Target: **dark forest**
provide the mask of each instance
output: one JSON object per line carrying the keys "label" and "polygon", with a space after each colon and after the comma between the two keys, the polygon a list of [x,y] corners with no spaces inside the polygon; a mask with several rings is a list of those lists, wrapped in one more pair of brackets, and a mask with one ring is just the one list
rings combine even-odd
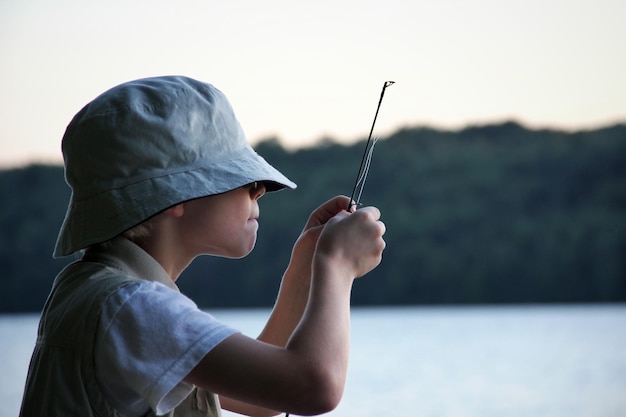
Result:
{"label": "dark forest", "polygon": [[[354,283],[353,305],[393,305],[626,302],[626,124],[581,131],[533,130],[513,122],[447,131],[422,127],[402,129],[377,143],[362,201],[380,208],[387,228],[387,247],[380,267]],[[271,307],[293,244],[312,209],[334,195],[351,193],[364,147],[364,140],[348,146],[326,139],[314,147],[288,151],[273,137],[255,145],[256,151],[298,184],[298,190],[267,194],[260,200],[261,212],[259,236],[254,252],[242,261],[204,257],[196,259],[177,282],[182,290],[204,308],[247,307]],[[51,254],[70,194],[61,166],[34,166],[0,171],[0,193],[4,204],[0,205],[0,263],[3,285],[0,295],[0,312],[40,312],[54,277],[63,266],[77,258],[52,259]]]}

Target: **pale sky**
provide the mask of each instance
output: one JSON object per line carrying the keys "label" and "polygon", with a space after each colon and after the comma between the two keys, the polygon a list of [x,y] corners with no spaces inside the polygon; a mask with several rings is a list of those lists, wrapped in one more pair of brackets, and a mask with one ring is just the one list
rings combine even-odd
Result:
{"label": "pale sky", "polygon": [[54,0],[0,0],[0,168],[34,161],[61,162],[60,141],[67,124],[83,105],[110,87],[133,79],[158,75],[181,74],[214,84],[229,98],[251,142],[275,135],[288,147],[307,146],[326,136],[347,142],[367,137],[384,80],[397,82],[387,90],[374,133],[382,137],[401,127],[427,126],[455,129],[468,125],[515,119],[532,127],[556,127],[571,130],[605,125],[626,119],[626,1],[622,0],[436,0],[318,0],[304,3],[291,0],[136,0]]}

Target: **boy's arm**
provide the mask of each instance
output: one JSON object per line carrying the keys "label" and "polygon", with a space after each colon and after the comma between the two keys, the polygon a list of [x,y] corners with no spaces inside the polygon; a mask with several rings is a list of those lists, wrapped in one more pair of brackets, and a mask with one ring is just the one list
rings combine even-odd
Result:
{"label": "boy's arm", "polygon": [[[382,238],[384,227],[378,220],[380,214],[376,208],[366,208],[353,213],[339,211],[325,224],[310,227],[317,242],[311,269],[310,294],[301,320],[290,337],[272,328],[264,332],[268,338],[271,333],[274,341],[281,338],[289,340],[284,348],[236,334],[228,338],[210,352],[188,376],[188,381],[224,396],[233,398],[268,409],[286,410],[299,414],[315,414],[329,411],[336,406],[342,394],[346,376],[349,347],[349,323],[350,293],[353,280],[371,270],[379,263],[384,245]],[[293,270],[293,277],[301,276],[304,263],[291,264],[280,295],[286,295],[292,291],[289,287]],[[293,307],[286,301],[278,300],[277,310],[273,315],[276,322]],[[333,200],[338,207],[341,201],[347,204],[347,198]]]}
{"label": "boy's arm", "polygon": [[[337,197],[327,202],[312,213],[294,246],[289,264],[283,276],[276,302],[267,323],[257,339],[276,346],[284,347],[300,321],[308,301],[311,278],[311,264],[318,238],[324,224],[338,212],[347,207],[348,199],[344,197]],[[248,415],[261,416],[265,415],[269,416],[279,414],[278,412],[261,408],[229,398],[221,396],[220,401],[222,407],[228,410]]]}
{"label": "boy's arm", "polygon": [[291,335],[300,321],[308,301],[311,281],[311,269],[313,257],[319,236],[325,224],[333,217],[348,206],[348,197],[339,196],[332,199],[316,209],[310,216],[293,248],[289,264],[284,274],[276,302],[268,321],[258,338],[261,341],[282,347],[286,345]]}

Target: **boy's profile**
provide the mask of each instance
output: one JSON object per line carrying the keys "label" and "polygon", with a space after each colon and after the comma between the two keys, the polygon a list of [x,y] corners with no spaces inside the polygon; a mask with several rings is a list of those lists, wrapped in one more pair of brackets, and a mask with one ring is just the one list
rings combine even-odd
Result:
{"label": "boy's profile", "polygon": [[80,259],[67,266],[56,278],[42,314],[22,403],[20,416],[219,416],[221,407],[243,414],[264,416],[288,412],[303,415],[321,414],[336,407],[343,392],[348,364],[350,292],[353,281],[377,266],[384,250],[384,227],[374,206],[348,212],[348,197],[333,197],[313,211],[294,246],[273,311],[257,340],[243,335],[200,309],[177,289],[176,279],[195,257],[205,254],[233,258],[245,257],[254,247],[260,215],[258,201],[265,193],[296,186],[252,150],[225,96],[213,86],[182,76],[167,76],[137,80],[114,87],[87,104],[69,123],[62,142],[66,179],[73,192],[54,252],[57,257],[82,252]]}

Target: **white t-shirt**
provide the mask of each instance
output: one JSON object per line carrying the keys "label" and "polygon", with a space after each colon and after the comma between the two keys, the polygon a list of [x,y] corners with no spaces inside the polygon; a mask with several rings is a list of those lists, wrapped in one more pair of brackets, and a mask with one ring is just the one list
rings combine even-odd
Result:
{"label": "white t-shirt", "polygon": [[102,310],[95,351],[95,361],[97,380],[104,396],[118,411],[129,416],[142,416],[152,408],[158,414],[166,413],[183,401],[194,387],[183,380],[186,376],[210,350],[237,331],[217,321],[212,315],[198,309],[194,302],[182,294],[158,282],[139,281],[121,288],[108,299]]}

